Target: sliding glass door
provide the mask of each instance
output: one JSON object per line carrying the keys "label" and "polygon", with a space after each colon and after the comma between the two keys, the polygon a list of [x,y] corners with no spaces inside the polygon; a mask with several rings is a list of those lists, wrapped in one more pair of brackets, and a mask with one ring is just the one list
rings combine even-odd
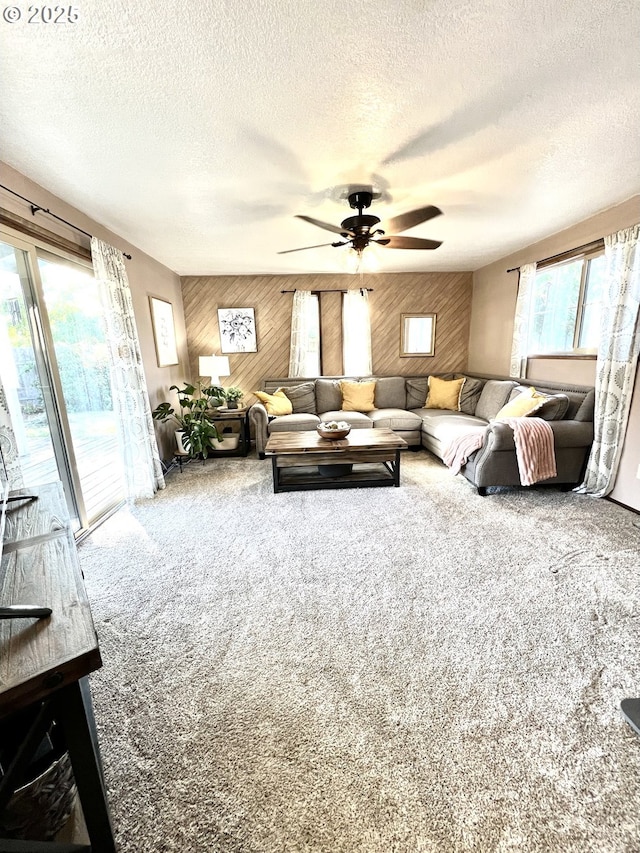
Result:
{"label": "sliding glass door", "polygon": [[58,478],[58,466],[48,416],[51,401],[46,399],[49,395],[51,384],[44,365],[40,360],[34,342],[34,313],[28,271],[27,253],[0,241],[0,376],[11,420],[24,482],[36,486]]}
{"label": "sliding glass door", "polygon": [[89,267],[12,239],[10,243],[0,242],[0,370],[18,446],[19,459],[25,485],[36,485],[59,478],[63,483],[77,532],[87,529],[123,499],[122,463],[118,443],[111,393],[108,352],[97,283]]}
{"label": "sliding glass door", "polygon": [[64,427],[73,448],[76,475],[87,520],[89,524],[123,498],[122,469],[110,383],[110,364],[98,284],[90,272],[78,265],[38,253],[38,264],[51,341],[53,348],[65,414]]}

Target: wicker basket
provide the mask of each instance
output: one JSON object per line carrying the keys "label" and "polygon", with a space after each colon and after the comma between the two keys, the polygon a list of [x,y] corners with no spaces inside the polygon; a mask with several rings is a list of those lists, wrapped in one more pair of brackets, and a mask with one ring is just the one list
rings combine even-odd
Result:
{"label": "wicker basket", "polygon": [[14,839],[47,841],[54,837],[62,828],[72,813],[76,794],[76,788],[70,760],[67,752],[65,752],[35,779],[16,790],[2,816],[0,827],[0,836]]}

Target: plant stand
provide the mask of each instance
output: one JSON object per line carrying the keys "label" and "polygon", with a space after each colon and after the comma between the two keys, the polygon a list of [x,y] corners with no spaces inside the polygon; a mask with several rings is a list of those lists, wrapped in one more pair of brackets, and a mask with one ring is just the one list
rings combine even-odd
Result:
{"label": "plant stand", "polygon": [[185,452],[176,451],[174,455],[174,461],[178,462],[180,472],[182,473],[184,460],[189,460],[190,458],[189,454]]}

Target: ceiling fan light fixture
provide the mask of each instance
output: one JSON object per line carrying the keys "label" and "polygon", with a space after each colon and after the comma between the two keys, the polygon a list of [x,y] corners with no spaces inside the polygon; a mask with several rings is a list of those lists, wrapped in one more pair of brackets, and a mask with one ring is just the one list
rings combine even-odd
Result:
{"label": "ceiling fan light fixture", "polygon": [[374,273],[378,272],[380,268],[379,258],[371,243],[369,246],[360,248],[350,245],[345,251],[343,255],[343,269],[349,274],[355,274]]}
{"label": "ceiling fan light fixture", "polygon": [[360,272],[367,273],[376,273],[380,271],[381,262],[379,251],[374,243],[369,243],[365,251],[361,252],[361,259]]}
{"label": "ceiling fan light fixture", "polygon": [[344,252],[341,257],[341,267],[345,273],[354,275],[358,273],[361,261],[361,252],[358,252],[353,246],[349,246]]}

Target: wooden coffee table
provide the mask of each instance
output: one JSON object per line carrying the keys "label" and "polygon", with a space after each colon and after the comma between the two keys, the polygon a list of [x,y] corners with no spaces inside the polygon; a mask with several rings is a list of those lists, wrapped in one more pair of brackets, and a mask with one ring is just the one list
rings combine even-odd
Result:
{"label": "wooden coffee table", "polygon": [[345,439],[333,440],[321,438],[315,430],[275,433],[270,436],[265,447],[265,456],[272,458],[273,484],[274,492],[335,488],[393,486],[398,487],[400,483],[400,451],[407,446],[405,441],[389,428],[353,429]]}

